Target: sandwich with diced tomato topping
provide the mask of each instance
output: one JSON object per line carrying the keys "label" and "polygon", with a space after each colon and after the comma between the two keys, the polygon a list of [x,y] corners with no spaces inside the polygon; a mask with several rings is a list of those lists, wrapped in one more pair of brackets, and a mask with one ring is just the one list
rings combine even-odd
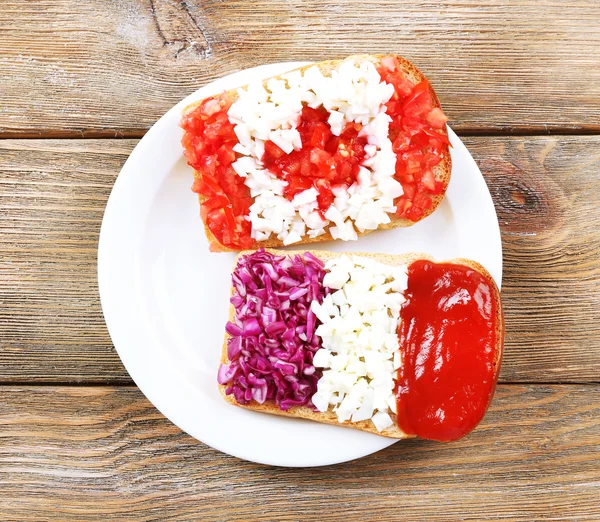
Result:
{"label": "sandwich with diced tomato topping", "polygon": [[452,441],[467,435],[481,421],[493,397],[503,353],[503,315],[499,291],[490,274],[478,263],[465,259],[437,262],[427,255],[345,254],[320,251],[288,252],[261,249],[239,254],[232,276],[231,307],[217,380],[221,393],[228,403],[261,412],[301,418],[355,428],[393,438],[419,437],[441,441]]}
{"label": "sandwich with diced tomato topping", "polygon": [[435,93],[428,81],[410,62],[397,56],[365,56],[351,57],[342,61],[326,61],[204,99],[187,107],[181,119],[184,153],[195,174],[192,189],[199,197],[201,214],[212,251],[221,251],[271,247],[336,239],[355,240],[360,235],[374,230],[413,225],[433,212],[442,199],[450,180],[451,164],[446,118]]}

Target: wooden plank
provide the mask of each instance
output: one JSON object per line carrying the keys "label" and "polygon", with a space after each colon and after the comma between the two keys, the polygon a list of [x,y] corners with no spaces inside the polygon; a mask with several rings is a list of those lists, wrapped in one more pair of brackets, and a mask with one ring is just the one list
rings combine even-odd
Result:
{"label": "wooden plank", "polygon": [[537,381],[548,382],[600,380],[600,325],[597,320],[600,313],[600,169],[600,137],[562,137],[552,138],[468,138],[464,140],[483,173],[493,198],[501,228],[504,261],[503,302],[505,307],[506,333],[503,379],[510,381]]}
{"label": "wooden plank", "polygon": [[0,3],[0,69],[2,73],[2,102],[0,112],[0,131],[3,136],[140,136],[154,121],[179,100],[211,80],[237,70],[269,62],[339,58],[354,53],[399,53],[410,59],[430,77],[455,128],[461,132],[501,131],[520,132],[600,132],[600,4],[594,0],[578,0],[567,3],[550,0],[506,0],[491,2],[467,0],[420,1],[408,3],[385,0],[342,0],[329,5],[318,1],[291,2],[280,0],[188,0],[184,1],[162,0],[5,0]]}
{"label": "wooden plank", "polygon": [[99,232],[105,205],[117,175],[135,143],[131,141],[50,140],[0,141],[0,381],[89,381],[131,382],[112,346],[99,303],[96,270],[96,255]]}
{"label": "wooden plank", "polygon": [[[102,213],[116,175],[135,142],[131,140],[0,140],[0,369],[0,382],[130,382],[111,344],[100,309],[96,283],[96,248]],[[600,309],[600,202],[600,137],[562,137],[481,137],[464,139],[484,172],[496,205],[503,234],[505,272],[503,289],[507,329],[506,348],[501,380],[507,382],[575,382],[598,381],[600,366],[600,327],[597,320]]]}
{"label": "wooden plank", "polygon": [[253,464],[219,453],[186,435],[161,416],[136,388],[72,387],[0,387],[0,520],[122,520],[322,520],[325,513],[328,520],[523,520],[599,520],[598,488],[600,484],[600,385],[504,385],[499,388],[491,409],[479,428],[465,439],[451,444],[406,440],[364,459],[331,467],[311,469],[279,469]]}

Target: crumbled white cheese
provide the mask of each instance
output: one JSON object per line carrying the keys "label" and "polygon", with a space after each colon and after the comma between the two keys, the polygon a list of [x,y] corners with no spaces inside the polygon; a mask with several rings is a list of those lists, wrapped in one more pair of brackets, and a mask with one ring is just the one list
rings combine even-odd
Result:
{"label": "crumbled white cheese", "polygon": [[[328,226],[333,239],[357,240],[357,231],[373,230],[390,221],[388,214],[395,212],[394,199],[402,194],[402,186],[393,178],[396,160],[388,134],[390,117],[385,113],[386,105],[394,91],[393,86],[382,81],[373,63],[365,60],[358,65],[352,60],[346,60],[327,77],[316,67],[311,67],[302,75],[299,70],[283,75],[282,79],[269,79],[266,86],[259,82],[238,90],[239,97],[230,107],[228,115],[239,141],[233,149],[243,156],[232,165],[236,173],[244,178],[254,200],[248,220],[252,223],[252,237],[260,241],[275,235],[286,244],[298,243],[305,234],[312,238],[324,234]],[[322,106],[331,113],[328,122],[334,135],[339,135],[347,122],[358,122],[364,126],[360,133],[368,138],[369,145],[365,146],[366,159],[358,181],[349,188],[338,188],[333,206],[338,212],[336,221],[325,215],[325,220],[318,214],[316,199],[309,201],[306,192],[297,195],[292,204],[282,195],[285,183],[263,168],[262,161],[265,141],[270,140],[287,153],[300,149],[302,145],[297,128],[303,104],[316,108]],[[298,229],[292,230],[292,218],[297,215],[305,224],[305,230],[301,235]],[[348,198],[352,194],[356,195],[355,199]]]}
{"label": "crumbled white cheese", "polygon": [[393,424],[388,412],[396,413],[394,390],[394,379],[401,362],[397,332],[400,319],[400,308],[404,300],[403,292],[407,289],[407,266],[397,267],[386,265],[365,257],[344,255],[326,263],[327,272],[322,283],[333,291],[320,304],[316,301],[311,302],[311,309],[321,323],[315,332],[322,339],[322,348],[317,351],[313,360],[314,366],[325,369],[318,382],[316,394],[312,398],[314,406],[323,413],[332,405],[340,423],[349,420],[356,422],[370,419],[380,432]]}
{"label": "crumbled white cheese", "polygon": [[372,417],[372,421],[376,428],[380,432],[389,427],[393,425],[393,421],[389,415],[390,414],[380,411]]}

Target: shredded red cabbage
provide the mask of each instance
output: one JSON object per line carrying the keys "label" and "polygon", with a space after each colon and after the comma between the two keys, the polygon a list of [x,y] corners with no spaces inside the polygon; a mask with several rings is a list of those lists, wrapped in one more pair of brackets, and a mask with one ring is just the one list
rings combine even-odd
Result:
{"label": "shredded red cabbage", "polygon": [[238,403],[247,404],[254,399],[259,404],[272,399],[283,411],[293,406],[312,406],[311,398],[317,390],[317,383],[323,372],[312,365],[314,353],[320,348],[320,338],[314,334],[318,321],[310,308],[311,302],[316,299],[320,304],[329,290],[322,285],[325,271],[323,262],[308,252],[291,256],[276,256],[262,249],[240,258],[232,276],[234,291],[231,302],[235,310],[235,321],[227,323],[226,330],[230,337],[227,342],[229,365],[220,365],[217,382],[229,385],[226,390],[227,395],[233,394]]}

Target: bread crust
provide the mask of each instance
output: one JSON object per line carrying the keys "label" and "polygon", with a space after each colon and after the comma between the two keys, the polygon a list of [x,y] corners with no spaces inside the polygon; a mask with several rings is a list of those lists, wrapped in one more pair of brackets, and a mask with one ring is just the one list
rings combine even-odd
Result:
{"label": "bread crust", "polygon": [[[453,263],[469,267],[484,276],[489,283],[493,290],[493,298],[496,305],[496,358],[494,362],[494,379],[496,383],[499,373],[503,354],[504,334],[504,319],[500,292],[490,273],[480,264],[472,260],[461,258],[439,261],[427,254],[421,253],[413,253],[396,255],[390,254],[358,253],[343,253],[315,250],[284,251],[273,249],[265,249],[276,255],[292,255],[298,253],[309,252],[324,262],[345,255],[352,255],[370,258],[382,263],[394,266],[409,265],[418,260],[427,260],[438,263]],[[305,406],[301,407],[293,407],[286,411],[282,411],[274,402],[269,401],[262,404],[252,401],[246,405],[239,404],[233,395],[226,395],[227,386],[218,384],[219,389],[225,401],[236,406],[269,414],[306,419],[324,423],[352,428],[396,439],[412,438],[415,436],[402,432],[397,423],[397,416],[389,411],[394,424],[380,433],[370,420],[355,422],[339,422],[335,413],[330,410],[324,413],[319,412]],[[224,364],[230,364],[227,353],[227,341],[230,336],[226,332],[223,345],[220,362]],[[241,251],[236,257],[234,267],[237,265],[238,259],[242,256],[250,254],[253,250]],[[235,317],[235,308],[230,304],[229,321],[233,321]]]}
{"label": "bread crust", "polygon": [[[424,212],[423,219],[432,213],[442,201],[450,181],[452,165],[449,147],[445,144],[444,157],[442,162],[433,168],[435,179],[443,184],[443,190],[441,194],[431,196],[432,206]],[[299,71],[303,74],[310,67],[317,66],[325,76],[330,75],[332,70],[337,69],[341,63],[347,60],[352,60],[356,62],[369,61],[375,64],[379,63],[380,59],[387,55],[355,55],[342,60],[330,60],[304,66],[287,72]],[[407,77],[415,85],[426,78],[411,62],[402,57],[395,55]],[[413,221],[390,214],[390,223],[380,225],[377,230],[391,229],[401,227],[407,227],[416,223]],[[204,223],[205,232],[212,252],[238,251],[225,247],[220,243]],[[264,241],[256,241],[255,248],[277,248],[283,246],[283,242],[274,236]],[[304,237],[297,245],[334,240],[328,229],[323,235],[313,238]],[[183,111],[184,115],[198,107],[205,100],[200,100],[185,107]],[[431,85],[430,90],[434,107],[441,108],[440,102]],[[227,91],[227,95],[234,101],[238,98],[237,88]],[[202,177],[202,173],[195,170],[194,175],[195,180]],[[439,134],[448,137],[447,125]],[[360,237],[373,231],[367,230],[363,232],[357,232]],[[205,200],[205,196],[198,195],[200,205]],[[267,84],[268,79],[263,80],[263,86]],[[281,78],[280,74],[274,78]]]}

